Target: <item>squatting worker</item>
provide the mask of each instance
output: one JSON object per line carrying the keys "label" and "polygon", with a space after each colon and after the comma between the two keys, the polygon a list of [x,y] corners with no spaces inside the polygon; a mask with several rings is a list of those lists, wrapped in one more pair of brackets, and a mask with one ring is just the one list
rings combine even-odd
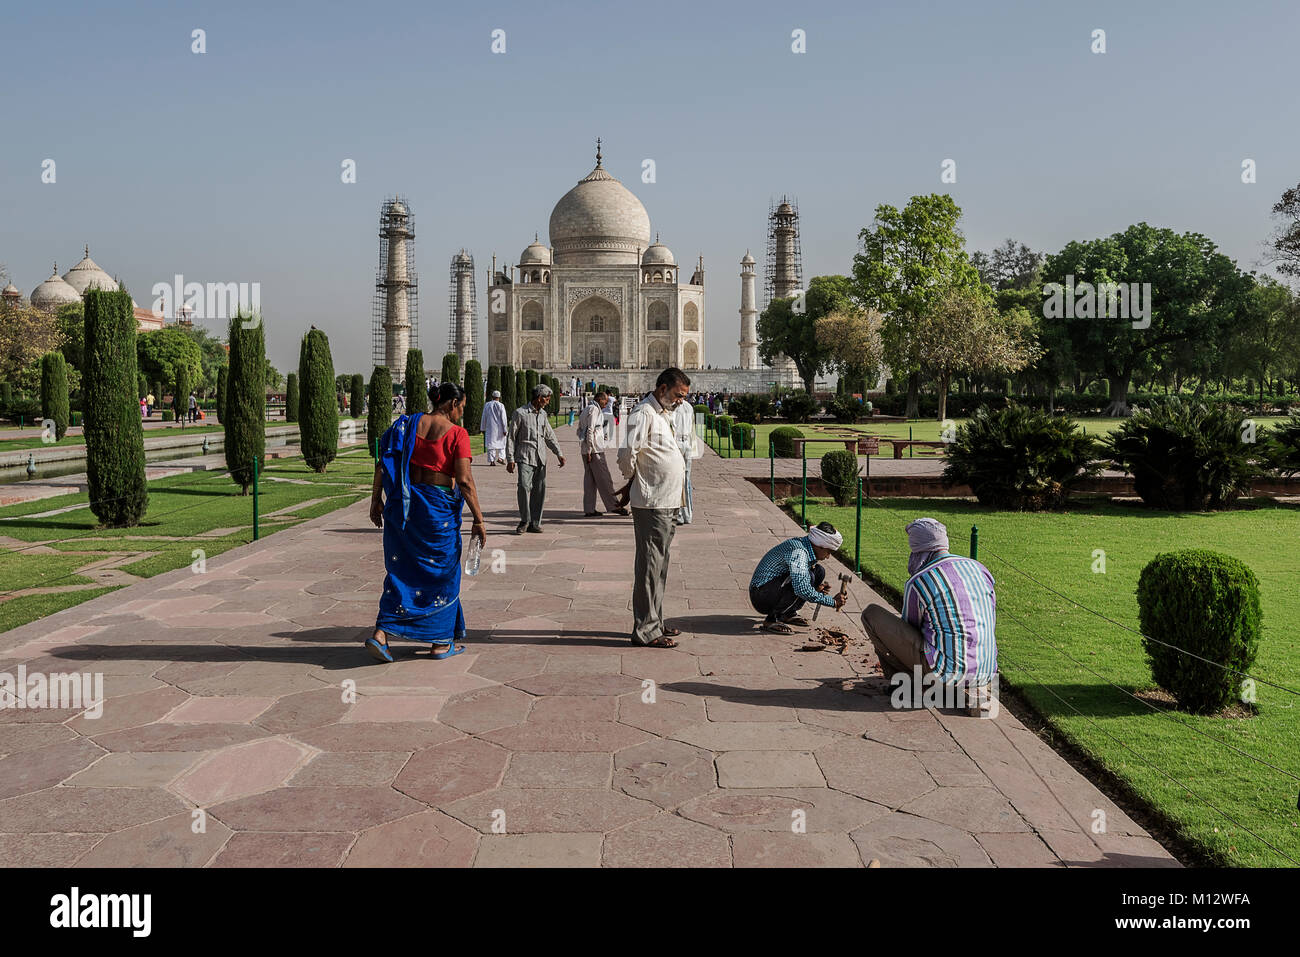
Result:
{"label": "squatting worker", "polygon": [[677,645],[673,638],[681,634],[679,629],[668,627],[663,620],[662,605],[669,564],[669,550],[675,531],[674,519],[684,502],[685,466],[673,428],[673,409],[689,392],[690,379],[678,368],[667,368],[659,375],[654,392],[643,400],[626,416],[626,439],[617,452],[621,474],[631,482],[629,494],[634,522],[635,548],[633,605],[634,617],[632,644],[669,649]]}
{"label": "squatting worker", "polygon": [[587,405],[580,415],[577,427],[580,439],[580,453],[584,468],[584,515],[589,518],[602,514],[596,509],[597,491],[607,511],[627,516],[629,511],[618,503],[604,447],[604,410],[610,399],[604,391],[596,393],[595,400]]}
{"label": "squatting worker", "polygon": [[750,601],[755,610],[766,616],[761,628],[774,633],[788,635],[793,633],[793,626],[807,627],[808,621],[796,613],[807,601],[840,610],[847,599],[838,594],[830,596],[830,584],[825,582],[826,572],[821,563],[842,546],[842,537],[831,523],[823,522],[809,530],[806,536],[791,538],[776,545],[762,557],[752,577],[749,589]]}
{"label": "squatting worker", "polygon": [[522,534],[525,530],[540,534],[545,495],[546,451],[548,447],[555,453],[560,467],[564,467],[565,459],[559,447],[547,414],[544,410],[553,392],[547,385],[539,384],[532,390],[532,402],[515,410],[507,429],[506,460],[508,472],[514,473],[518,464],[517,494],[520,518],[514,534]]}
{"label": "squatting worker", "polygon": [[504,461],[505,456],[507,425],[507,414],[501,399],[501,391],[493,391],[490,400],[485,404],[482,414],[482,424],[485,450],[489,466],[495,466],[499,460]]}
{"label": "squatting worker", "polygon": [[997,670],[995,633],[996,607],[994,580],[987,567],[972,558],[951,554],[945,525],[932,518],[919,518],[906,526],[910,550],[907,581],[903,591],[903,615],[884,605],[871,603],[862,613],[862,624],[873,644],[887,679],[900,672],[910,675],[918,665],[923,675],[933,672],[943,683],[961,684],[973,691],[987,688]]}

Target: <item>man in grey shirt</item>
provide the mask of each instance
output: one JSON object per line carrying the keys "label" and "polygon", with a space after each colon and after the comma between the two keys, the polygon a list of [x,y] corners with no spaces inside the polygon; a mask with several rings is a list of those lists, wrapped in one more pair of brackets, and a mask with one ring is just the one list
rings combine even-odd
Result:
{"label": "man in grey shirt", "polygon": [[518,479],[517,492],[520,519],[514,534],[521,534],[525,531],[540,533],[545,494],[546,454],[547,446],[555,453],[560,467],[564,466],[565,460],[558,445],[545,408],[553,392],[548,386],[540,384],[533,389],[531,403],[516,409],[511,418],[506,434],[506,454],[507,472],[514,473],[518,463]]}

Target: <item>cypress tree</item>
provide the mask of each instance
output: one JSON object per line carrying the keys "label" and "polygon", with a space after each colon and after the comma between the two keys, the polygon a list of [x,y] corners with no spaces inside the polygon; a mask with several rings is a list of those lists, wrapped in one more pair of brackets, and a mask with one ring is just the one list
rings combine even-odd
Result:
{"label": "cypress tree", "polygon": [[188,413],[188,398],[190,390],[190,369],[183,364],[176,366],[175,388],[177,417],[184,427]]}
{"label": "cypress tree", "polygon": [[367,419],[367,441],[373,458],[376,450],[376,442],[388,428],[392,420],[392,381],[391,374],[387,367],[382,365],[374,367],[369,385],[369,409]]}
{"label": "cypress tree", "polygon": [[70,412],[66,360],[61,352],[52,352],[41,357],[41,401],[42,419],[53,422],[55,441],[61,440],[65,435],[69,424]]}
{"label": "cypress tree", "polygon": [[531,396],[527,388],[527,379],[525,370],[517,370],[515,373],[515,390],[516,402],[521,406],[528,404],[531,400]]}
{"label": "cypress tree", "polygon": [[299,402],[301,450],[306,464],[315,471],[323,473],[337,454],[339,414],[336,399],[334,370],[327,336],[321,329],[312,329],[303,337],[298,371],[300,392]]}
{"label": "cypress tree", "polygon": [[485,403],[494,391],[501,391],[501,371],[499,366],[491,365],[488,370],[485,391]]}
{"label": "cypress tree", "polygon": [[428,391],[426,386],[422,350],[412,349],[407,352],[404,384],[405,394],[405,410],[407,414],[418,413],[428,412]]}
{"label": "cypress tree", "polygon": [[502,393],[502,402],[506,411],[507,419],[513,413],[520,403],[515,393],[515,375],[513,367],[505,364],[500,371],[500,389]]}
{"label": "cypress tree", "polygon": [[298,373],[290,372],[287,377],[286,394],[286,422],[298,422],[300,417],[300,402],[299,379]]}
{"label": "cypress tree", "polygon": [[442,360],[442,372],[440,381],[457,383],[461,381],[459,359],[457,353],[446,353]]}
{"label": "cypress tree", "polygon": [[253,484],[253,461],[256,460],[259,473],[264,464],[265,444],[265,336],[262,322],[252,324],[252,328],[244,328],[245,317],[238,314],[230,320],[228,329],[229,359],[224,406],[221,421],[224,431],[224,448],[226,464],[233,480],[246,495]]}
{"label": "cypress tree", "polygon": [[218,369],[216,392],[216,410],[217,418],[219,423],[224,423],[225,419],[225,402],[228,377],[228,366],[223,366]]}
{"label": "cypress tree", "polygon": [[531,400],[534,388],[539,384],[540,380],[539,373],[533,369],[529,369],[525,371],[526,385],[526,401]]}
{"label": "cypress tree", "polygon": [[358,373],[351,375],[350,413],[352,418],[359,418],[364,407],[365,385],[364,377]]}
{"label": "cypress tree", "polygon": [[87,458],[88,490],[91,510],[106,527],[136,526],[147,509],[148,499],[142,427],[138,403],[132,396],[137,378],[136,323],[131,298],[125,290],[105,291],[90,288],[84,297],[84,352],[82,385],[85,413],[84,432]]}
{"label": "cypress tree", "polygon": [[484,402],[483,387],[480,362],[472,359],[466,362],[464,387],[466,392],[466,406],[462,425],[472,434],[481,431],[481,419]]}

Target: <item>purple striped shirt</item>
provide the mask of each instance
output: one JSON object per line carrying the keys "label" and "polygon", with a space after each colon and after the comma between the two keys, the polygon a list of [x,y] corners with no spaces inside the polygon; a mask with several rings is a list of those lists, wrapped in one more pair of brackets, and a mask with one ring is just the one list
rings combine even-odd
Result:
{"label": "purple striped shirt", "polygon": [[925,643],[925,656],[932,670],[944,681],[959,681],[972,685],[989,683],[997,669],[995,632],[996,604],[993,577],[986,567],[973,559],[952,555],[943,555],[926,565],[906,583],[904,590],[904,618],[921,630]]}

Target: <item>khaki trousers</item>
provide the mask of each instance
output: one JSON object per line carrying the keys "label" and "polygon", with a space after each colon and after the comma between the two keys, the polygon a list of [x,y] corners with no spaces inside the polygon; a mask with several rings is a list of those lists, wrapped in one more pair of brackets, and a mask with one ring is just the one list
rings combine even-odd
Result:
{"label": "khaki trousers", "polygon": [[635,539],[634,585],[633,598],[634,624],[632,643],[639,645],[645,645],[662,636],[664,628],[662,605],[669,565],[669,550],[675,531],[674,519],[677,509],[634,508],[632,511]]}
{"label": "khaki trousers", "polygon": [[931,672],[924,651],[925,645],[922,633],[891,608],[880,604],[871,604],[864,609],[861,618],[864,629],[872,643],[881,664],[885,677],[890,678],[894,673],[902,672],[910,676],[915,666],[920,666],[922,674]]}
{"label": "khaki trousers", "polygon": [[614,485],[607,458],[604,452],[596,451],[591,454],[591,462],[587,461],[587,455],[582,455],[584,470],[584,513],[592,513],[596,511],[597,491],[606,510],[611,512],[617,510],[619,506],[616,500]]}

